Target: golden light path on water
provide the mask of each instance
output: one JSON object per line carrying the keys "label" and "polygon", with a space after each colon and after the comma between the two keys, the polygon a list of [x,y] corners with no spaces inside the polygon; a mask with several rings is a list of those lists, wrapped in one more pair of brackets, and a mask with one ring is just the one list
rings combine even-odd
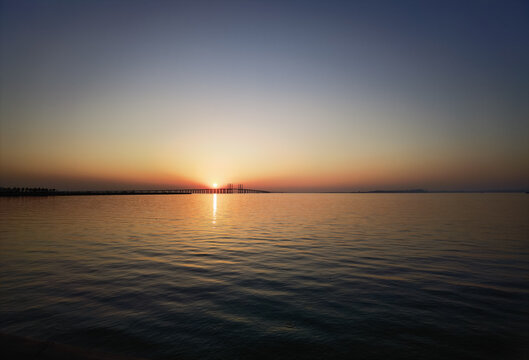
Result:
{"label": "golden light path on water", "polygon": [[216,224],[216,219],[217,203],[217,194],[213,194],[213,219],[212,223],[215,224]]}

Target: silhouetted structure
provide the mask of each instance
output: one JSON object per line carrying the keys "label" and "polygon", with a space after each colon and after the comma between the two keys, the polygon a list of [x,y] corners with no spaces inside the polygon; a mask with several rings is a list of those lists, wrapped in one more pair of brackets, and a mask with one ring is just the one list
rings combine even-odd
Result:
{"label": "silhouetted structure", "polygon": [[[230,194],[235,193],[235,191],[232,184],[228,184],[227,188],[215,188],[195,189],[191,189],[171,190],[174,191],[181,191],[190,193],[194,194],[198,193],[199,194]],[[242,184],[238,184],[238,187],[236,193],[246,194],[251,193],[269,193],[269,191],[253,189],[248,189],[244,188]]]}
{"label": "silhouetted structure", "polygon": [[[64,196],[87,195],[143,195],[166,194],[234,194],[233,184],[229,184],[227,188],[206,188],[184,189],[152,190],[135,190],[83,191],[58,191],[54,189],[36,188],[20,188],[16,187],[12,188],[0,188],[0,196]],[[244,189],[240,183],[236,192],[245,194],[252,193],[269,193],[269,191],[253,189]]]}
{"label": "silhouetted structure", "polygon": [[6,188],[4,187],[0,187],[0,196],[43,196],[54,195],[57,193],[55,189],[43,188],[16,187],[10,187]]}

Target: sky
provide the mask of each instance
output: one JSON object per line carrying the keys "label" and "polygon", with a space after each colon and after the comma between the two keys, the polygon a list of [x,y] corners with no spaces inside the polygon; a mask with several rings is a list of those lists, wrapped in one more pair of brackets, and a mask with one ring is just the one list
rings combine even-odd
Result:
{"label": "sky", "polygon": [[243,183],[246,187],[276,191],[349,191],[386,189],[473,190],[529,188],[529,1],[380,1],[376,0],[358,1],[152,1],[0,0],[0,186],[36,186],[63,189],[147,189],[192,187]]}

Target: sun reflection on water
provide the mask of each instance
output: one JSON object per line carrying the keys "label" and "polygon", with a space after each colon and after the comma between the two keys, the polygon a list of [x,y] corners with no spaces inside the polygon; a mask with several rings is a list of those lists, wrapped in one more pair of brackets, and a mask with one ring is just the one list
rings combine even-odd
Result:
{"label": "sun reflection on water", "polygon": [[216,219],[217,203],[217,194],[213,194],[213,219],[212,223],[215,224],[216,224]]}

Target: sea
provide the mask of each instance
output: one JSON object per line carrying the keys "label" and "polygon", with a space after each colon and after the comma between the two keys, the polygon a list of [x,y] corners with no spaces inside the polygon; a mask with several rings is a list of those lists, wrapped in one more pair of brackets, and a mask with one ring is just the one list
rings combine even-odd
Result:
{"label": "sea", "polygon": [[0,198],[0,332],[119,355],[157,359],[529,359],[529,194],[452,194],[269,194],[66,196]]}

